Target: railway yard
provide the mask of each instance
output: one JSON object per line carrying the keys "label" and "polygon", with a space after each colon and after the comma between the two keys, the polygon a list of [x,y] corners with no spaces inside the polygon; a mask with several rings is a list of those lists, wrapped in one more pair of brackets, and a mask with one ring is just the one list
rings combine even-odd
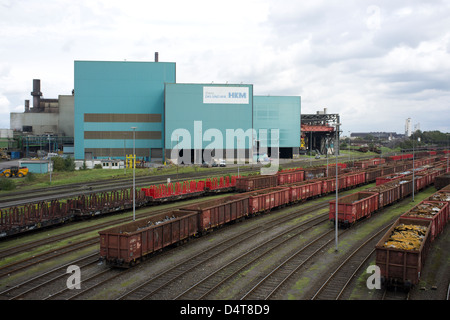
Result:
{"label": "railway yard", "polygon": [[[448,300],[450,275],[450,237],[447,220],[442,229],[430,245],[418,282],[409,291],[400,287],[393,289],[385,285],[378,289],[368,287],[368,267],[375,264],[377,244],[400,216],[438,192],[431,180],[413,195],[399,198],[348,227],[339,228],[336,242],[336,231],[330,205],[336,198],[335,192],[325,192],[294,202],[284,203],[233,219],[226,223],[219,222],[214,228],[200,230],[200,222],[193,236],[188,236],[140,257],[138,264],[134,259],[127,268],[113,266],[111,246],[107,248],[109,254],[103,255],[99,232],[112,234],[114,230],[130,223],[132,218],[130,207],[91,218],[69,219],[55,226],[11,235],[0,240],[0,300],[407,300]],[[239,198],[246,194],[229,187],[226,191],[183,198],[178,200],[141,205],[136,210],[136,220],[150,219],[181,209],[201,207],[200,203],[207,201],[219,203],[233,195]],[[339,198],[376,187],[374,180],[358,182],[339,192]],[[81,283],[74,289],[69,289],[72,265],[81,269]],[[17,205],[21,200],[10,195],[1,208]],[[60,195],[72,192],[67,198],[78,192],[73,186],[55,191]],[[27,197],[30,202],[44,201],[40,195]],[[142,186],[164,180],[155,177],[153,181],[143,181]],[[306,182],[306,169],[302,181]],[[152,193],[152,201],[158,198]],[[168,225],[172,222],[164,222],[160,225]]]}

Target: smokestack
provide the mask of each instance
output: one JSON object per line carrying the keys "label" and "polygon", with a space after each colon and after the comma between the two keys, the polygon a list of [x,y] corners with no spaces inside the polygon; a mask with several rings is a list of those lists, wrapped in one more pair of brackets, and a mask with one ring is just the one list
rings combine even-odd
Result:
{"label": "smokestack", "polygon": [[34,79],[33,82],[33,90],[31,93],[31,94],[33,97],[33,109],[37,110],[39,109],[40,101],[40,97],[42,96],[42,92],[40,92],[40,80],[38,79]]}
{"label": "smokestack", "polygon": [[159,60],[158,56],[158,52],[155,52],[155,62],[158,62]]}
{"label": "smokestack", "polygon": [[30,101],[29,100],[25,100],[25,112],[29,112],[29,107],[30,109],[29,104]]}

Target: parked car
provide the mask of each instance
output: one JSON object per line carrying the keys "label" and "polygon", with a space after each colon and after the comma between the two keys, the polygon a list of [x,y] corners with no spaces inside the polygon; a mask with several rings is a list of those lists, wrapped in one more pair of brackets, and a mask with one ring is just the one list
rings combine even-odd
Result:
{"label": "parked car", "polygon": [[221,159],[219,162],[219,166],[222,167],[226,167],[226,163],[225,160]]}

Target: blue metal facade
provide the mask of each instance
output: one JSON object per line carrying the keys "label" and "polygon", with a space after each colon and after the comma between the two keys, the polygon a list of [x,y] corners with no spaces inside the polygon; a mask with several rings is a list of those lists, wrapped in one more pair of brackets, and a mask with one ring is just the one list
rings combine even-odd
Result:
{"label": "blue metal facade", "polygon": [[75,101],[74,123],[75,153],[75,159],[83,159],[91,157],[100,158],[112,157],[117,158],[123,158],[125,154],[131,154],[133,145],[133,135],[131,127],[137,127],[135,134],[135,141],[136,155],[150,161],[154,149],[162,154],[164,134],[164,83],[176,83],[176,63],[154,62],[125,62],[87,61],[75,61],[74,75]]}
{"label": "blue metal facade", "polygon": [[[134,133],[137,157],[146,160],[164,160],[176,146],[187,149],[209,149],[214,142],[216,146],[218,136],[222,139],[219,144],[223,147],[224,153],[231,149],[246,149],[246,155],[250,157],[252,147],[258,140],[261,147],[270,147],[271,129],[279,129],[279,148],[298,148],[300,144],[301,97],[297,96],[253,96],[253,84],[176,84],[176,64],[161,62],[139,62],[75,61],[75,106],[74,117],[75,159],[106,158],[123,158],[127,154],[132,154],[133,142],[133,127],[137,127]],[[260,135],[260,129],[267,129],[267,135]],[[237,135],[241,136],[238,146]]]}
{"label": "blue metal facade", "polygon": [[[301,109],[301,96],[253,96],[253,109],[254,107],[253,116],[254,128],[258,135],[258,139],[263,147],[271,147],[271,141],[272,137],[271,133],[271,129],[279,129],[279,139],[274,137],[273,139],[279,141],[279,148],[298,148],[300,145]],[[267,135],[266,137],[260,129],[267,129]],[[267,141],[267,146],[265,143]]]}
{"label": "blue metal facade", "polygon": [[[253,97],[253,85],[243,84],[166,84],[165,95],[165,146],[169,151],[180,142],[185,149],[205,149],[211,142],[215,142],[215,138],[208,139],[209,134],[216,136],[221,132],[223,149],[234,149],[238,142],[227,138],[227,129],[231,135],[241,128],[244,133],[252,129]],[[242,149],[249,149],[251,138],[244,141],[239,141]],[[190,141],[182,141],[183,128],[190,134]]]}

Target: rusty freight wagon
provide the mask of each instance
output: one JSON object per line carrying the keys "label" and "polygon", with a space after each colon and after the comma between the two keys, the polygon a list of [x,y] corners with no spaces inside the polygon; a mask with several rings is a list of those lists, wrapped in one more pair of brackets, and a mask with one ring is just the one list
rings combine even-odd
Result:
{"label": "rusty freight wagon", "polygon": [[290,189],[286,187],[276,187],[274,188],[269,188],[246,193],[242,195],[247,197],[249,202],[249,214],[256,214],[270,211],[271,209],[289,204],[290,200]]}
{"label": "rusty freight wagon", "polygon": [[379,193],[379,208],[382,208],[391,204],[401,199],[401,186],[399,182],[397,181],[392,181],[394,182],[389,182],[385,184],[380,185],[367,189],[366,190],[366,191]]}
{"label": "rusty freight wagon", "polygon": [[290,188],[290,202],[295,203],[299,202],[318,196],[322,195],[322,181],[307,181],[286,185],[284,186]]}
{"label": "rusty freight wagon", "polygon": [[105,260],[108,265],[123,267],[130,267],[143,260],[149,255],[168,246],[178,243],[188,239],[196,234],[198,230],[198,221],[197,212],[184,210],[176,210],[125,224],[105,230],[99,232],[100,236],[100,257]]}
{"label": "rusty freight wagon", "polygon": [[439,190],[441,191],[438,191],[429,197],[426,201],[441,201],[448,202],[450,206],[450,189],[449,191],[443,190]]}
{"label": "rusty freight wagon", "polygon": [[448,202],[430,201],[423,201],[405,213],[400,216],[402,217],[412,219],[427,220],[431,221],[430,230],[430,236],[432,241],[441,233],[442,233],[448,221],[449,217],[449,206]]}
{"label": "rusty freight wagon", "polygon": [[[382,281],[385,285],[390,286],[411,287],[419,282],[421,272],[425,262],[431,242],[430,233],[430,229],[431,221],[423,220],[417,220],[400,217],[379,241],[375,247],[376,257],[375,263],[380,269]],[[401,241],[406,238],[408,242]]]}
{"label": "rusty freight wagon", "polygon": [[450,186],[450,173],[447,173],[436,177],[435,180],[434,184],[436,188],[437,189],[439,190],[448,186],[449,184]]}
{"label": "rusty freight wagon", "polygon": [[[353,194],[342,197],[338,199],[338,212],[337,217],[339,224],[346,226],[350,225],[363,218],[372,216],[370,215],[377,211],[379,207],[379,199],[378,201],[379,194],[375,192],[358,192]],[[334,222],[336,218],[336,200],[334,200],[329,202],[329,220]]]}
{"label": "rusty freight wagon", "polygon": [[236,190],[242,192],[246,192],[254,190],[276,187],[278,184],[278,175],[256,175],[254,176],[241,177],[236,179]]}
{"label": "rusty freight wagon", "polygon": [[245,196],[241,195],[237,195],[213,200],[205,201],[184,207],[184,210],[194,211],[198,213],[198,229],[201,234],[205,233],[209,230],[218,227],[245,217],[249,215],[249,199]]}
{"label": "rusty freight wagon", "polygon": [[281,185],[294,183],[304,181],[304,174],[305,174],[303,170],[294,170],[290,171],[282,172],[277,173],[278,185]]}

